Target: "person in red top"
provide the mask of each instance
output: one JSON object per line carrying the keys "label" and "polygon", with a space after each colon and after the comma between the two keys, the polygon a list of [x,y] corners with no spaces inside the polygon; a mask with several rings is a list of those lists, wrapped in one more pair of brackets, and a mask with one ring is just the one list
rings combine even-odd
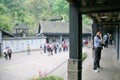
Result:
{"label": "person in red top", "polygon": [[67,50],[66,49],[66,42],[64,40],[62,45],[63,47],[63,51]]}

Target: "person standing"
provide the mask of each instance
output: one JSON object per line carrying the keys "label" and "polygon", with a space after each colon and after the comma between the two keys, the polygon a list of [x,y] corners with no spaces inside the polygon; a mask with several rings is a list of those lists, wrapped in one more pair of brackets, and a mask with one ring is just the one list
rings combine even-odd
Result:
{"label": "person standing", "polygon": [[95,53],[94,60],[94,64],[93,68],[94,72],[98,72],[97,73],[99,72],[98,68],[101,68],[100,65],[101,54],[102,46],[102,34],[100,30],[97,30],[96,36],[94,38],[94,43]]}
{"label": "person standing", "polygon": [[40,54],[42,54],[42,44],[40,44]]}
{"label": "person standing", "polygon": [[62,46],[63,47],[63,51],[66,51],[66,42],[64,40]]}
{"label": "person standing", "polygon": [[109,37],[110,45],[112,45],[112,35],[110,33]]}
{"label": "person standing", "polygon": [[58,49],[57,43],[54,43],[54,51],[56,55],[57,53],[57,47]]}
{"label": "person standing", "polygon": [[30,53],[30,46],[31,45],[27,44],[27,55],[31,54]]}
{"label": "person standing", "polygon": [[5,55],[5,60],[8,60],[7,48],[7,47],[3,50],[3,54]]}
{"label": "person standing", "polygon": [[44,53],[46,53],[47,47],[45,42],[43,48],[44,49]]}
{"label": "person standing", "polygon": [[9,59],[10,61],[11,59],[12,53],[12,49],[11,51],[10,46],[7,51],[7,52]]}
{"label": "person standing", "polygon": [[106,33],[103,37],[105,46],[106,47],[108,48],[108,39],[109,39],[107,34]]}

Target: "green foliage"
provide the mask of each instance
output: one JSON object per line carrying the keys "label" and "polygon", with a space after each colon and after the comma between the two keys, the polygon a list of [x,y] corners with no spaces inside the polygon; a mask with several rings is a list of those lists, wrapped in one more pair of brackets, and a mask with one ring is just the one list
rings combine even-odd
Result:
{"label": "green foliage", "polygon": [[1,53],[0,54],[0,60],[2,57],[3,59],[5,55]]}
{"label": "green foliage", "polygon": [[84,53],[82,55],[82,61],[84,61],[86,59],[87,55],[88,54]]}
{"label": "green foliage", "polygon": [[0,16],[2,14],[6,14],[8,12],[8,8],[5,6],[3,6],[5,5],[0,3]]}
{"label": "green foliage", "polygon": [[7,31],[11,31],[12,27],[13,28],[11,23],[11,19],[10,16],[6,15],[0,15],[0,28]]}
{"label": "green foliage", "polygon": [[[49,5],[47,0],[29,0],[31,1],[26,0],[24,3],[24,5],[26,9],[27,10],[33,14],[35,15],[36,22],[37,20],[38,22],[41,18],[41,16],[45,11],[49,12]],[[48,13],[47,15],[49,15]],[[28,6],[29,6],[29,7],[28,8]]]}
{"label": "green foliage", "polygon": [[90,25],[91,23],[91,19],[89,18],[85,15],[81,16],[83,17],[83,23],[87,25]]}
{"label": "green foliage", "polygon": [[39,78],[39,77],[31,79],[32,80],[63,80],[63,78],[53,75],[54,76],[50,76],[43,78]]}
{"label": "green foliage", "polygon": [[[63,17],[65,21],[69,21],[68,15],[69,11],[69,7],[67,2],[64,0],[0,0],[0,20],[3,20],[1,21],[0,22],[0,28],[1,28],[8,31],[12,30],[14,27],[19,25],[20,24],[25,24],[30,27],[30,29],[32,28],[31,27],[37,28],[38,26],[39,21],[44,17],[48,18],[52,16],[52,17],[55,16],[61,16]],[[31,30],[29,30],[31,31],[33,30]]]}
{"label": "green foliage", "polygon": [[69,7],[68,3],[64,0],[56,0],[52,3],[55,5],[52,5],[52,8],[53,12],[52,10],[53,15],[63,16],[61,17],[63,17],[65,21],[69,21]]}
{"label": "green foliage", "polygon": [[[62,16],[64,20],[65,21],[69,21],[69,5],[67,1],[65,0],[0,0],[0,28],[2,28],[2,29],[10,31],[11,30],[15,27],[21,24],[26,24],[31,30],[28,31],[34,31],[31,29],[36,29],[38,28],[38,24],[42,18],[48,18],[56,16]],[[87,16],[83,15],[83,21],[84,23],[89,25],[90,20]]]}
{"label": "green foliage", "polygon": [[44,78],[40,78],[40,80],[63,80],[63,79],[57,76],[51,76]]}

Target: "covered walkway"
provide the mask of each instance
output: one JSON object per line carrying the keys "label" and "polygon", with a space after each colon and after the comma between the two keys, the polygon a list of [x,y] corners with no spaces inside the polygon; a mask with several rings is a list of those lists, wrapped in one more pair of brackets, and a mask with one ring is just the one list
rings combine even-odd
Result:
{"label": "covered walkway", "polygon": [[83,67],[82,72],[82,80],[120,80],[120,65],[115,61],[117,61],[116,58],[117,57],[116,54],[115,50],[113,46],[109,46],[109,48],[104,48],[102,51],[101,66],[104,68],[99,70],[101,71],[98,73],[93,72],[93,61],[91,48],[89,49],[87,55],[88,53],[88,58],[84,61],[82,67],[83,65],[82,69]]}
{"label": "covered walkway", "polygon": [[[83,72],[84,71],[81,69],[85,67],[82,67],[82,27],[83,29],[82,22],[82,16],[83,14],[89,16],[93,21],[91,28],[92,26],[92,40],[94,40],[94,36],[96,35],[96,32],[98,29],[101,30],[103,35],[106,33],[110,33],[112,36],[113,41],[114,39],[114,43],[115,49],[114,49],[111,47],[113,49],[105,49],[103,52],[104,55],[103,58],[104,61],[100,61],[103,63],[104,67],[100,74],[99,75],[95,75],[94,73],[92,74],[92,72],[90,73],[90,70],[85,71],[89,80],[114,80],[113,77],[113,73],[116,77],[115,73],[118,73],[115,71],[118,71],[114,65],[113,63],[115,63],[120,64],[120,29],[120,0],[66,0],[69,4],[69,9],[70,27],[70,54],[68,62],[68,80],[83,80],[82,78]],[[116,55],[115,59],[118,59],[113,62],[112,59],[113,55],[112,54],[116,54],[117,56]],[[107,76],[108,76],[112,77],[111,79],[107,78]],[[92,71],[92,68],[89,64],[89,67],[91,70]],[[92,75],[93,75],[93,78],[96,78],[94,79],[89,79],[92,78]],[[101,79],[104,77],[106,77],[105,79]],[[89,78],[89,72],[90,74],[91,75]],[[114,52],[112,53],[112,51],[110,50],[113,50]],[[98,76],[100,75],[104,75],[102,76]],[[90,59],[89,61],[91,61]],[[119,63],[117,63],[118,61]],[[85,80],[87,80],[86,78]],[[105,71],[107,72],[104,72]],[[102,74],[103,73],[105,74]]]}

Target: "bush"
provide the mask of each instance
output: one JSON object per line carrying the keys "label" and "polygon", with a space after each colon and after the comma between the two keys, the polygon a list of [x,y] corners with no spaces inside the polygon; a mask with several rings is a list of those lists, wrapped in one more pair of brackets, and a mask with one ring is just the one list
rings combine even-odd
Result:
{"label": "bush", "polygon": [[86,52],[85,54],[84,52],[82,55],[82,61],[84,61],[87,56]]}
{"label": "bush", "polygon": [[4,55],[2,54],[1,53],[0,58],[4,58]]}
{"label": "bush", "polygon": [[49,77],[41,78],[40,77],[31,79],[32,80],[65,80],[63,78],[56,76],[47,76]]}

